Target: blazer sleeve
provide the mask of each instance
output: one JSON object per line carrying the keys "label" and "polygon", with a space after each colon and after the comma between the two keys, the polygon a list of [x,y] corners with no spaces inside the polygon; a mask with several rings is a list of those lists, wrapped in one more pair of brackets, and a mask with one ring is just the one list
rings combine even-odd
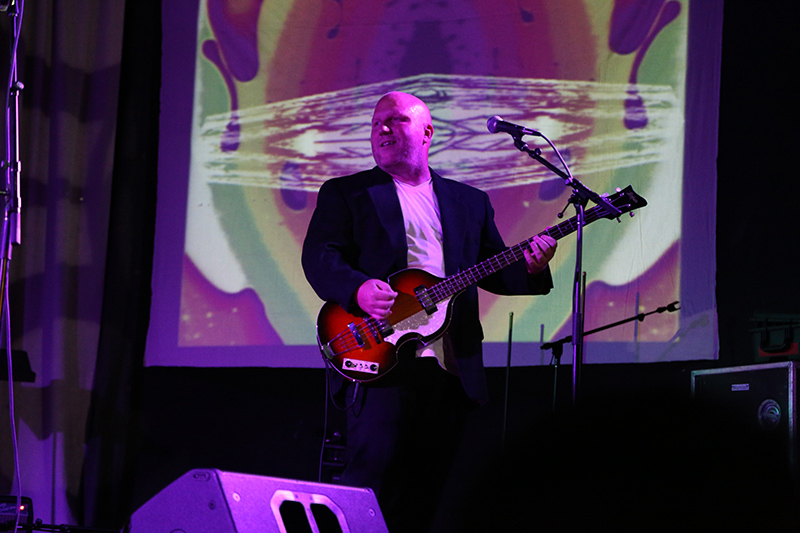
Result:
{"label": "blazer sleeve", "polygon": [[353,216],[345,197],[336,180],[329,180],[324,183],[319,190],[316,207],[309,224],[302,251],[302,266],[307,279],[314,290],[322,300],[335,302],[350,312],[355,311],[354,293],[370,277],[352,267],[357,263],[359,250],[355,240]]}
{"label": "blazer sleeve", "polygon": [[[483,289],[496,294],[505,295],[544,295],[549,293],[553,286],[552,278],[549,266],[539,273],[535,275],[528,274],[525,261],[521,260],[484,279],[479,285]],[[494,211],[488,196],[484,193],[483,209],[484,213],[479,262],[500,253],[508,248],[499,232],[494,219]]]}

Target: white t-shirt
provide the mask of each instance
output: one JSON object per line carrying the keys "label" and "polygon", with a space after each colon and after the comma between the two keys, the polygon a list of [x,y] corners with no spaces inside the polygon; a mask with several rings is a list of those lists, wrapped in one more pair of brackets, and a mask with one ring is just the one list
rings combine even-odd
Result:
{"label": "white t-shirt", "polygon": [[438,203],[432,187],[432,179],[415,187],[394,179],[403,214],[408,246],[408,267],[413,268],[419,268],[439,277],[444,277],[444,264],[441,219]]}
{"label": "white t-shirt", "polygon": [[[404,219],[408,249],[408,268],[417,268],[439,277],[445,278],[441,220],[438,202],[433,190],[432,179],[415,187],[394,179]],[[441,367],[453,373],[457,373],[454,365],[445,363],[445,358],[443,336],[425,346],[420,345],[417,350],[417,357],[436,357]]]}

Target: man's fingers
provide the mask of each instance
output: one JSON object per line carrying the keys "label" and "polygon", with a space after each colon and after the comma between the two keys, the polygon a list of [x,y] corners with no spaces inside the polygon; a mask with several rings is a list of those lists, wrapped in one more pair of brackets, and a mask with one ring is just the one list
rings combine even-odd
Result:
{"label": "man's fingers", "polygon": [[391,312],[391,308],[397,295],[388,283],[377,279],[373,279],[366,282],[360,287],[357,293],[357,301],[362,310],[374,318],[379,319],[385,319]]}
{"label": "man's fingers", "polygon": [[545,235],[543,236],[538,236],[534,237],[531,248],[535,259],[539,262],[540,257],[549,261],[554,255],[558,243],[551,237]]}
{"label": "man's fingers", "polygon": [[535,274],[543,270],[555,254],[557,243],[553,238],[546,235],[534,237],[530,243],[530,250],[524,250],[524,254],[528,265],[528,273]]}

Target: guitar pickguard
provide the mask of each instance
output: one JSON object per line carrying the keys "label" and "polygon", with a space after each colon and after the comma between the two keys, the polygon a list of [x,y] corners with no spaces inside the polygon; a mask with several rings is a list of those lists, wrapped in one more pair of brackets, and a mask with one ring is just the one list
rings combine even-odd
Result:
{"label": "guitar pickguard", "polygon": [[437,304],[439,310],[429,315],[423,310],[393,325],[394,329],[394,333],[384,338],[385,341],[395,345],[398,345],[402,337],[409,333],[415,333],[421,336],[423,342],[429,341],[439,336],[443,331],[447,324],[449,304],[452,297],[450,297]]}

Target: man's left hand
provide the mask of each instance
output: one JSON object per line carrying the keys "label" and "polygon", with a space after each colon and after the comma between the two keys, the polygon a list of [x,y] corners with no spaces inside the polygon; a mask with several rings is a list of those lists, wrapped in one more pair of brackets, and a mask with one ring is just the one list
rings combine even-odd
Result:
{"label": "man's left hand", "polygon": [[529,274],[534,275],[542,272],[553,257],[557,247],[557,241],[548,235],[536,235],[530,243],[530,249],[523,250],[526,262],[526,267]]}

